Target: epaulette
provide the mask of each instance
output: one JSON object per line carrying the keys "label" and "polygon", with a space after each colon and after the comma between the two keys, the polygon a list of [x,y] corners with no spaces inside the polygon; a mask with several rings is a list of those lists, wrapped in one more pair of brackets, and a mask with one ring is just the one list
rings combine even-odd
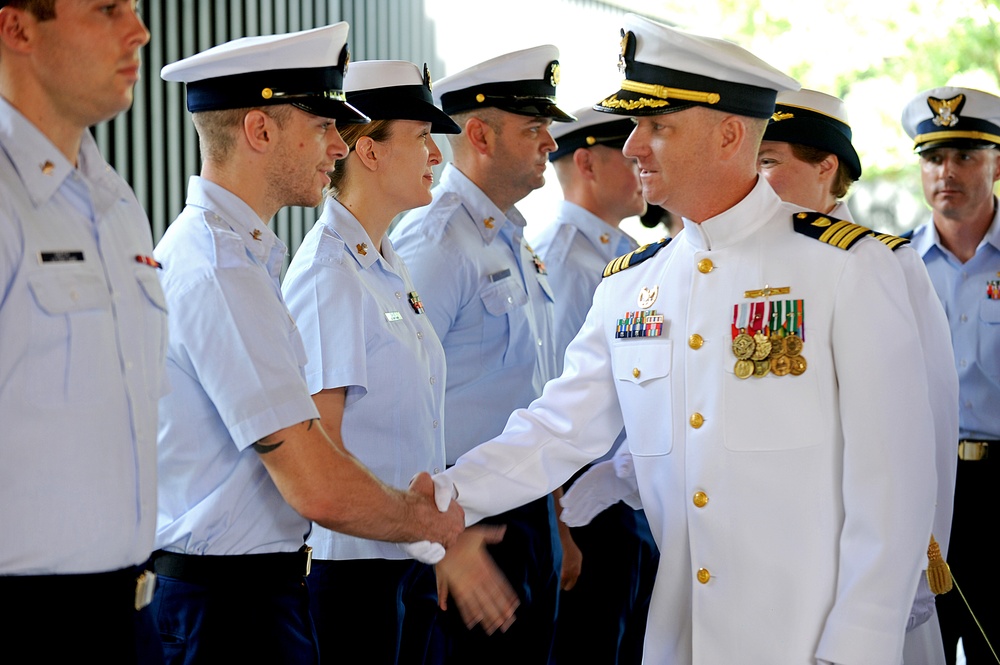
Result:
{"label": "epaulette", "polygon": [[801,212],[793,214],[793,224],[795,231],[844,250],[849,249],[864,237],[870,236],[894,250],[909,243],[908,239],[889,234],[876,233],[867,227],[816,212]]}
{"label": "epaulette", "polygon": [[644,245],[622,256],[616,258],[608,263],[603,273],[603,277],[608,277],[621,271],[639,264],[653,256],[670,242],[672,238],[666,237],[656,242]]}

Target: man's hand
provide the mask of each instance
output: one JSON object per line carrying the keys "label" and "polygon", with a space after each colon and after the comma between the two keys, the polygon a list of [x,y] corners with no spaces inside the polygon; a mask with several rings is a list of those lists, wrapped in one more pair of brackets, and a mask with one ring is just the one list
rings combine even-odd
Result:
{"label": "man's hand", "polygon": [[502,541],[505,527],[483,525],[471,527],[459,536],[456,542],[448,551],[444,559],[435,567],[440,607],[446,611],[449,598],[453,599],[465,624],[469,629],[479,624],[488,635],[498,630],[506,631],[515,620],[514,612],[519,604],[518,597],[484,546]]}
{"label": "man's hand", "polygon": [[569,591],[574,587],[581,572],[583,555],[573,539],[568,525],[561,520],[561,516],[563,509],[561,502],[563,495],[563,488],[558,488],[552,493],[555,500],[558,534],[563,552],[560,577],[560,587],[562,591]]}
{"label": "man's hand", "polygon": [[[582,564],[583,556],[581,551],[572,539],[568,529],[564,524],[560,524],[560,539],[563,551],[560,586],[562,591],[569,591],[574,588],[582,571]],[[565,527],[566,533],[565,538],[562,531]]]}
{"label": "man's hand", "polygon": [[430,475],[422,471],[414,477],[409,486],[409,497],[418,529],[424,536],[423,540],[441,544],[446,549],[450,548],[465,528],[465,518],[463,510],[456,501],[449,501],[444,511],[439,510],[438,503],[435,502],[435,485]]}

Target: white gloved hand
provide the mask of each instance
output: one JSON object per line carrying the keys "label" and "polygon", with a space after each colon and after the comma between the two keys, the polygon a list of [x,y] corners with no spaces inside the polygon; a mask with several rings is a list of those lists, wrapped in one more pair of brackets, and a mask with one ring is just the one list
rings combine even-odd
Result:
{"label": "white gloved hand", "polygon": [[397,543],[398,547],[411,558],[415,559],[425,564],[434,565],[441,561],[445,555],[445,549],[441,544],[424,540],[410,543]]}
{"label": "white gloved hand", "polygon": [[[439,543],[424,540],[410,543],[397,543],[398,547],[411,558],[415,559],[423,563],[431,565],[437,564],[445,555],[445,548]],[[446,512],[457,493],[453,481],[441,474],[437,474],[431,478],[434,484],[435,502],[436,506],[440,512]]]}
{"label": "white gloved hand", "polygon": [[[627,451],[627,447],[623,445],[611,460],[595,464],[587,472],[580,476],[559,501],[563,509],[559,519],[569,526],[576,527],[588,524],[601,512],[620,501],[625,501],[630,507],[637,509],[641,508],[631,457]],[[619,460],[620,455],[624,456]]]}

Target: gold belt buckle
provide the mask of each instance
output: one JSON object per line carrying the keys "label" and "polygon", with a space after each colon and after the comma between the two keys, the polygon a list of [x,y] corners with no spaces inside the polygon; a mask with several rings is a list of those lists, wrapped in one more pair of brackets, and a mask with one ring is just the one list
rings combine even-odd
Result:
{"label": "gold belt buckle", "polygon": [[142,574],[136,578],[135,599],[134,605],[137,612],[138,611],[149,605],[152,601],[155,589],[156,578],[156,574],[145,569]]}
{"label": "gold belt buckle", "polygon": [[967,461],[980,461],[988,457],[988,442],[970,441],[960,441],[958,455],[960,460]]}

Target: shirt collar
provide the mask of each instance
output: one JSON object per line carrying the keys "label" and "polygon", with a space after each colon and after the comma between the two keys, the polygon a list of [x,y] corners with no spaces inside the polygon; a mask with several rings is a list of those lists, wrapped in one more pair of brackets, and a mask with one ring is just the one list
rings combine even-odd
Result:
{"label": "shirt collar", "polygon": [[[916,229],[911,238],[911,245],[923,258],[935,247],[942,253],[951,254],[941,244],[940,237],[933,220],[933,214],[928,221]],[[1000,251],[1000,205],[994,196],[994,217],[984,237],[978,246],[977,251],[987,244],[992,245],[994,249]]]}
{"label": "shirt collar", "polygon": [[266,267],[273,277],[280,268],[287,250],[286,246],[260,218],[254,210],[238,196],[221,186],[200,176],[190,176],[186,204],[204,209],[209,213],[211,221],[226,225],[242,239],[248,252]]}
{"label": "shirt collar", "polygon": [[512,206],[506,213],[502,211],[487,197],[485,193],[462,172],[450,163],[445,166],[440,182],[443,187],[458,194],[465,208],[473,220],[485,243],[490,244],[501,232],[506,224],[510,223],[513,227],[519,227],[522,232],[526,222],[518,210]]}
{"label": "shirt collar", "polygon": [[8,156],[18,174],[33,205],[40,206],[48,202],[60,188],[66,179],[76,170],[89,183],[95,211],[98,215],[120,199],[131,197],[127,187],[102,157],[90,131],[84,131],[81,140],[77,169],[40,130],[5,99],[0,96],[0,147]]}
{"label": "shirt collar", "polygon": [[756,185],[747,196],[733,207],[699,224],[683,217],[684,228],[688,231],[684,235],[686,241],[701,250],[718,250],[735,244],[750,236],[769,221],[783,204],[765,179],[758,176]]}
{"label": "shirt collar", "polygon": [[[367,232],[351,211],[335,198],[329,196],[325,199],[322,217],[325,225],[334,231],[344,242],[350,255],[358,262],[363,269],[368,269],[380,259],[379,247],[374,245]],[[388,236],[384,236],[382,245],[383,249],[388,247],[391,252],[391,246],[388,242]]]}
{"label": "shirt collar", "polygon": [[584,208],[574,203],[564,200],[560,202],[558,216],[559,220],[574,227],[589,240],[601,257],[609,261],[638,247],[637,243],[630,236],[620,229],[611,225]]}

